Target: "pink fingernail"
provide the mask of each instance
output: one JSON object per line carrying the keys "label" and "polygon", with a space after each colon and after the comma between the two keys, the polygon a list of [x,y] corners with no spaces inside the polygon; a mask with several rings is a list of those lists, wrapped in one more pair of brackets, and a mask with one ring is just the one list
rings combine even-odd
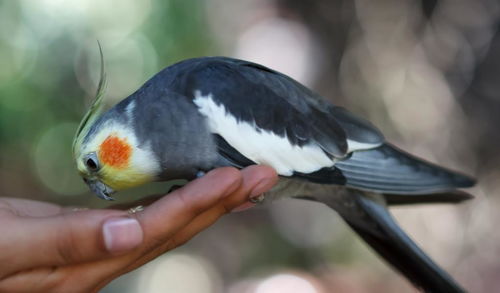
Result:
{"label": "pink fingernail", "polygon": [[[277,181],[276,178],[265,178],[260,181],[252,190],[249,195],[249,199],[255,198],[258,197],[270,189],[275,185]],[[256,203],[248,202],[245,203],[233,209],[231,212],[240,212],[248,209],[251,208],[256,205]]]}
{"label": "pink fingernail", "polygon": [[116,253],[125,252],[131,250],[141,244],[143,240],[143,232],[141,227],[137,220],[132,218],[116,218],[112,219],[108,219],[103,225],[102,231],[104,240],[105,247],[109,252]]}

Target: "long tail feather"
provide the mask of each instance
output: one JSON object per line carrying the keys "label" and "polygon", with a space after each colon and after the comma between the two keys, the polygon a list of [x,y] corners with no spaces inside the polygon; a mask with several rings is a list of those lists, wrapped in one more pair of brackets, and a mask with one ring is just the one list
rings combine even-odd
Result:
{"label": "long tail feather", "polygon": [[389,213],[384,205],[373,198],[370,195],[366,196],[357,191],[353,191],[348,194],[349,205],[344,202],[339,206],[338,202],[332,201],[328,198],[321,198],[319,200],[335,209],[362,239],[367,243],[381,256],[416,286],[426,292],[447,293],[452,293],[465,292],[453,279],[453,278],[430,259],[402,230],[397,224]]}
{"label": "long tail feather", "polygon": [[335,166],[341,171],[346,180],[346,185],[357,188],[381,193],[392,194],[418,194],[435,193],[473,186],[475,182],[472,178],[446,169],[425,161],[402,151],[389,144],[385,144],[374,149],[354,152],[350,158],[337,162]]}

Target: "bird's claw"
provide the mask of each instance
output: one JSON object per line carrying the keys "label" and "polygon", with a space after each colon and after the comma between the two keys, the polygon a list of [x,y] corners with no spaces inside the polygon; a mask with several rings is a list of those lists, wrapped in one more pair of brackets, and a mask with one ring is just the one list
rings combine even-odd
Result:
{"label": "bird's claw", "polygon": [[249,199],[250,202],[255,204],[262,203],[264,201],[265,197],[265,193],[261,194],[259,196],[253,197]]}
{"label": "bird's claw", "polygon": [[144,206],[140,205],[129,209],[128,212],[128,214],[136,214],[136,213],[144,210]]}

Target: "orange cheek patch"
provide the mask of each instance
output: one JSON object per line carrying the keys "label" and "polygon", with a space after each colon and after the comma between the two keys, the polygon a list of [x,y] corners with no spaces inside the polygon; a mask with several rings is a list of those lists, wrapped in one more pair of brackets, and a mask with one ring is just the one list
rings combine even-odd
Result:
{"label": "orange cheek patch", "polygon": [[127,166],[129,162],[132,150],[130,145],[128,144],[126,140],[110,135],[112,136],[107,137],[100,146],[99,153],[99,158],[101,162],[110,166],[117,168],[123,168]]}

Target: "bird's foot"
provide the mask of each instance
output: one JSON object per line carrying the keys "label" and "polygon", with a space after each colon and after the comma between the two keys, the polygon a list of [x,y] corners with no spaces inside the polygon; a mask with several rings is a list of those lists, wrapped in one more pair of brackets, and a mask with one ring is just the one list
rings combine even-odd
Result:
{"label": "bird's foot", "polygon": [[138,205],[138,206],[130,208],[128,211],[128,214],[136,214],[136,213],[144,210],[144,206],[140,205]]}
{"label": "bird's foot", "polygon": [[265,193],[260,194],[259,196],[253,197],[249,199],[249,202],[256,204],[261,203],[265,200]]}

